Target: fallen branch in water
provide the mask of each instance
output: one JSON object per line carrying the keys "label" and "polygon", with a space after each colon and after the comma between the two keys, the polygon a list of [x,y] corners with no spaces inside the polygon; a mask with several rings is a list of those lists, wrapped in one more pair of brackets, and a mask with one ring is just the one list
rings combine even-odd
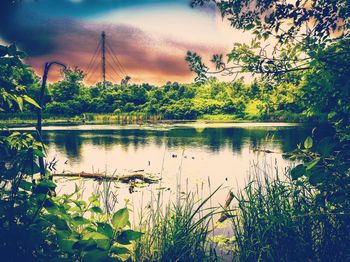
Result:
{"label": "fallen branch in water", "polygon": [[77,177],[94,179],[103,180],[109,180],[118,181],[122,183],[130,183],[131,181],[140,180],[146,183],[153,184],[151,183],[156,183],[160,179],[147,177],[145,175],[141,174],[133,174],[122,176],[113,176],[100,173],[88,173],[82,172],[80,173],[67,173],[53,174],[53,176],[62,177]]}
{"label": "fallen branch in water", "polygon": [[277,152],[266,149],[255,148],[254,147],[253,152],[261,152],[269,154],[274,153],[279,153]]}

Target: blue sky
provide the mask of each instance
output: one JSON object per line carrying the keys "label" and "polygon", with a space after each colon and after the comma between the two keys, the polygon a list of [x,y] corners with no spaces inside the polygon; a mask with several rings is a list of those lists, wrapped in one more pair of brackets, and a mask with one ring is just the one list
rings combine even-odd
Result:
{"label": "blue sky", "polygon": [[[107,40],[117,54],[119,59],[135,83],[147,82],[155,84],[163,84],[168,81],[189,82],[193,79],[193,74],[189,71],[184,59],[187,50],[195,51],[208,58],[210,54],[229,51],[235,41],[244,41],[249,38],[243,34],[230,28],[227,22],[222,20],[220,16],[213,7],[199,8],[191,8],[189,1],[185,0],[172,1],[168,0],[135,0],[131,1],[109,0],[24,0],[20,5],[8,7],[0,3],[0,41],[7,43],[16,42],[28,55],[27,61],[40,75],[43,62],[55,59],[63,62],[70,66],[77,66],[86,70],[103,31],[107,33]],[[117,83],[123,75],[107,67],[109,80]],[[100,80],[101,75],[98,64],[89,77],[90,84]],[[50,80],[56,80],[59,74],[53,74]]]}

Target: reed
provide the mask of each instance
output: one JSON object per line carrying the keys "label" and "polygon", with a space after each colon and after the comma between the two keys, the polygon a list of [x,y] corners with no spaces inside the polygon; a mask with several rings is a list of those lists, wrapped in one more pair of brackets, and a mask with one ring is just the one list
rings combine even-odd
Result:
{"label": "reed", "polygon": [[[167,203],[164,207],[159,193],[154,205],[142,210],[138,227],[144,234],[140,240],[136,242],[134,257],[134,261],[211,261],[216,260],[216,257],[212,242],[208,241],[211,230],[210,224],[210,220],[215,214],[215,209],[205,209],[204,207],[215,192],[199,203],[195,199],[196,195],[192,193],[184,193],[176,203]],[[203,210],[207,211],[203,216]]]}
{"label": "reed", "polygon": [[232,241],[227,244],[232,252],[233,260],[238,261],[344,261],[345,256],[350,258],[349,246],[349,214],[337,214],[333,212],[331,207],[321,202],[311,187],[290,179],[288,169],[281,177],[277,169],[261,168],[255,164],[254,169],[254,175],[246,187],[234,195],[235,203],[231,211],[226,211],[226,216],[230,218],[232,224],[233,236]]}

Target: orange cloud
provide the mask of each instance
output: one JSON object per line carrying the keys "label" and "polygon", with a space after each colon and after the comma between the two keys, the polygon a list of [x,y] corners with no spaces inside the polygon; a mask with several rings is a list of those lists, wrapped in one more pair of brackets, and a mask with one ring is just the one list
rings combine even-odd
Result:
{"label": "orange cloud", "polygon": [[[88,71],[87,80],[87,84],[91,85],[102,80],[101,75],[101,61],[100,54],[98,53],[92,70],[87,70],[92,57],[100,39],[100,31],[106,30],[108,45],[116,52],[119,60],[123,66],[127,74],[131,76],[133,82],[138,83],[148,82],[160,85],[168,81],[189,82],[195,77],[189,70],[185,60],[185,55],[188,50],[193,50],[199,52],[204,55],[208,55],[215,51],[220,51],[219,48],[215,48],[208,46],[182,43],[178,41],[153,39],[145,34],[142,30],[130,26],[122,25],[86,24],[72,21],[68,21],[69,28],[59,31],[54,41],[55,48],[50,54],[37,56],[28,57],[26,61],[29,65],[33,66],[38,75],[42,75],[42,69],[45,62],[57,60],[64,63],[69,67],[73,67],[77,66],[85,71]],[[109,52],[107,52],[107,80],[119,83],[124,74],[118,67]],[[56,81],[61,78],[61,74],[59,70],[52,69],[49,76],[49,81]]]}

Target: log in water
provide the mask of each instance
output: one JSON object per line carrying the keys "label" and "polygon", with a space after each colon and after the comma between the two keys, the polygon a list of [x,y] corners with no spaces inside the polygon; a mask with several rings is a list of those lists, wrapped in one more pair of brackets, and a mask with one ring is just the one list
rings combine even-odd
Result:
{"label": "log in water", "polygon": [[77,177],[93,179],[104,180],[117,181],[123,183],[129,183],[132,181],[139,180],[150,184],[158,182],[161,179],[149,176],[146,176],[146,174],[141,174],[135,173],[127,175],[121,176],[114,176],[101,173],[89,173],[81,172],[79,173],[67,173],[53,174],[53,176],[60,177]]}

